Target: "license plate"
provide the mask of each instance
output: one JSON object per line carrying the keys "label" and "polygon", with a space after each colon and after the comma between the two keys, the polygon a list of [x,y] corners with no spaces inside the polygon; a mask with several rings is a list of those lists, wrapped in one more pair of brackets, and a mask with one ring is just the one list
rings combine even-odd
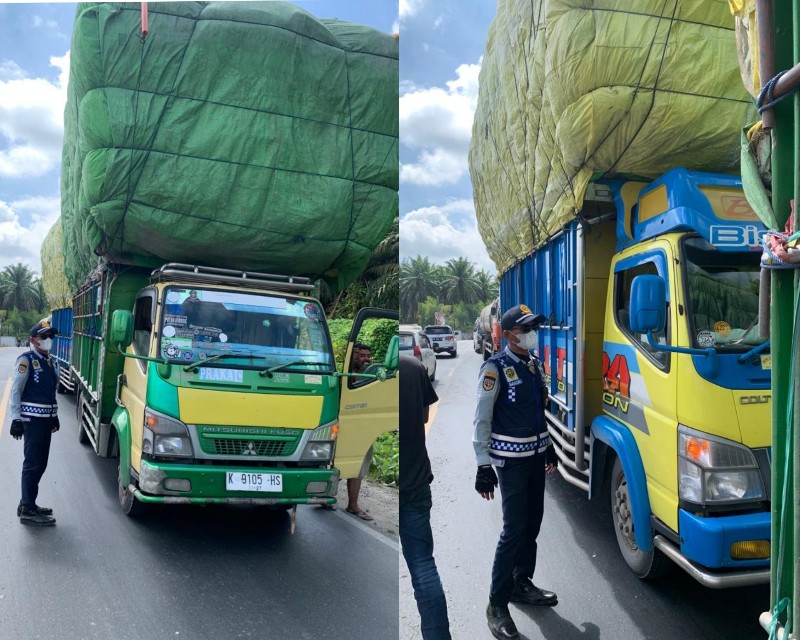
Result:
{"label": "license plate", "polygon": [[282,492],[282,474],[277,474],[242,472],[227,472],[226,476],[226,490],[233,491],[268,492]]}

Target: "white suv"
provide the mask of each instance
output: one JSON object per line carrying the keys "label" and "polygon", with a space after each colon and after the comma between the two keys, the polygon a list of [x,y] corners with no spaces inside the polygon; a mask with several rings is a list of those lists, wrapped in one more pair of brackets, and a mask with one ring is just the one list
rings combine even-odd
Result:
{"label": "white suv", "polygon": [[453,330],[449,325],[429,325],[425,327],[424,332],[429,338],[435,353],[445,352],[449,353],[452,357],[457,357],[457,340]]}

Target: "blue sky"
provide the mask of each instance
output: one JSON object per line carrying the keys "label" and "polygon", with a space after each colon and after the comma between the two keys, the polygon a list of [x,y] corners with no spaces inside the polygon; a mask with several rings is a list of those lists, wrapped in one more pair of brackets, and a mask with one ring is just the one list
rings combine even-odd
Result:
{"label": "blue sky", "polygon": [[401,181],[400,194],[401,228],[401,259],[418,255],[428,256],[433,262],[442,263],[451,258],[465,256],[482,268],[494,273],[495,269],[477,232],[467,156],[478,89],[478,75],[487,32],[495,12],[495,0],[400,0],[400,138]]}
{"label": "blue sky", "polygon": [[[494,0],[400,0],[399,5],[393,0],[298,0],[294,3],[321,17],[334,17],[372,26],[386,32],[400,32],[401,60],[400,68],[401,168],[401,256],[427,255],[438,264],[463,254],[484,269],[495,270],[476,231],[467,161],[468,144],[477,93],[478,72],[486,34],[495,10]],[[0,9],[0,267],[22,261],[40,272],[39,248],[44,237],[58,216],[63,113],[69,67],[69,50],[75,3],[1,4]]]}

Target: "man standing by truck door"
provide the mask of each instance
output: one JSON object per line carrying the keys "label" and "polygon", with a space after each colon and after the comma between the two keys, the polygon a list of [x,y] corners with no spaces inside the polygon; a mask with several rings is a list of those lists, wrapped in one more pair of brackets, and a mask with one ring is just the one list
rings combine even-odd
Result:
{"label": "man standing by truck door", "polygon": [[[494,636],[502,640],[515,640],[519,635],[508,610],[508,602],[552,606],[558,603],[556,594],[536,587],[532,581],[536,563],[537,546],[536,541],[542,521],[545,483],[545,474],[556,471],[557,459],[546,428],[544,412],[547,391],[538,360],[529,353],[535,347],[535,331],[545,319],[543,315],[534,315],[526,305],[517,305],[502,315],[501,329],[508,345],[503,351],[487,360],[480,372],[473,441],[478,465],[475,486],[477,492],[487,500],[493,499],[495,486],[499,485],[502,496],[503,528],[495,553],[487,617],[489,628]],[[496,475],[492,465],[498,467]]]}
{"label": "man standing by truck door", "polygon": [[51,508],[37,506],[38,487],[48,463],[51,437],[59,428],[56,395],[57,377],[49,358],[53,337],[58,333],[47,320],[42,320],[31,329],[30,340],[31,348],[16,360],[10,400],[12,420],[10,434],[16,439],[24,438],[24,458],[21,480],[21,502],[16,510],[22,524],[45,526],[54,525],[56,521]]}

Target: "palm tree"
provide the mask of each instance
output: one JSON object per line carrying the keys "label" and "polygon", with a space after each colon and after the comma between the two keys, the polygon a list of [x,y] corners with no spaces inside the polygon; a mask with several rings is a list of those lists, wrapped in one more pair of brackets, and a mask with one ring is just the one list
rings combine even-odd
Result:
{"label": "palm tree", "polygon": [[427,257],[417,256],[411,259],[405,258],[400,267],[400,292],[401,314],[402,319],[411,322],[416,322],[419,303],[424,300],[430,295],[435,295],[436,287],[434,276],[434,268]]}
{"label": "palm tree", "polygon": [[498,297],[499,287],[496,276],[484,270],[479,270],[476,275],[476,279],[480,294],[480,301],[485,301],[487,302]]}
{"label": "palm tree", "polygon": [[44,302],[41,296],[41,283],[32,270],[21,262],[17,264],[6,266],[0,274],[0,306],[6,309],[16,308],[22,311],[28,311],[41,308]]}
{"label": "palm tree", "polygon": [[442,291],[445,301],[451,304],[479,302],[482,298],[479,284],[475,270],[475,265],[466,258],[458,257],[447,261],[444,268],[445,272],[444,279],[442,283]]}

